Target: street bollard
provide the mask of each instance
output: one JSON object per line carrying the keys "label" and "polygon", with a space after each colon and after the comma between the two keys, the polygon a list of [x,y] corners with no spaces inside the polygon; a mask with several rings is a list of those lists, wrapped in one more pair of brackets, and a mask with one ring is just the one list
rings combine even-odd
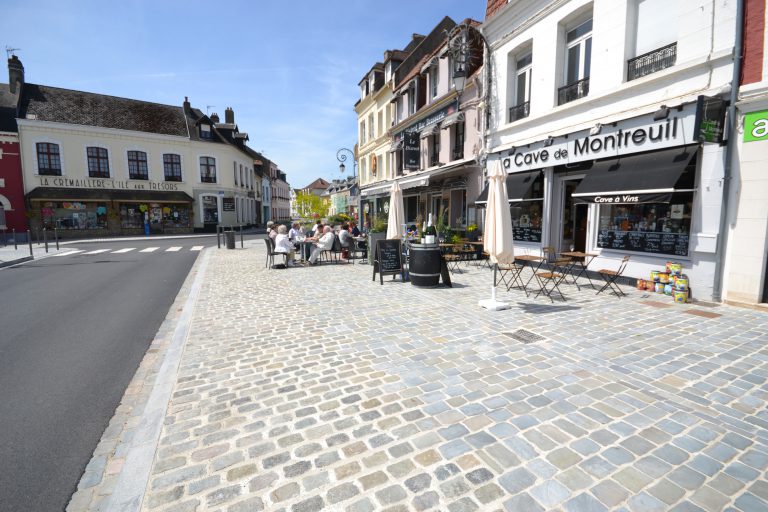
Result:
{"label": "street bollard", "polygon": [[29,247],[30,255],[31,256],[33,260],[34,258],[34,256],[32,247],[32,243],[31,234],[30,230],[27,230],[27,235]]}
{"label": "street bollard", "polygon": [[47,229],[45,228],[43,228],[43,235],[45,251],[47,254],[49,251],[49,249],[47,237]]}
{"label": "street bollard", "polygon": [[54,226],[54,230],[56,245],[56,249],[58,252],[59,248],[59,241],[57,232],[57,228],[55,227]]}
{"label": "street bollard", "polygon": [[6,246],[7,246],[7,233],[5,227],[3,230],[3,245]]}
{"label": "street bollard", "polygon": [[17,241],[15,228],[12,230],[14,242],[14,249],[17,250],[18,250],[18,245]]}
{"label": "street bollard", "polygon": [[221,248],[220,229],[220,225],[217,225],[216,228],[217,244],[217,248],[219,249]]}
{"label": "street bollard", "polygon": [[240,225],[240,230],[241,248],[244,248],[243,231],[243,227],[244,226]]}

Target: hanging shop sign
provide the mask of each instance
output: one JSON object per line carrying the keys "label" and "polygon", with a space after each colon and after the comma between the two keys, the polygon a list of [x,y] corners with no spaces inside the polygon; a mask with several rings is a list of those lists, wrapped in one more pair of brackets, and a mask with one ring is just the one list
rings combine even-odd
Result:
{"label": "hanging shop sign", "polygon": [[179,191],[178,183],[166,182],[120,180],[101,178],[75,178],[59,177],[41,176],[37,178],[41,187],[79,188],[96,189],[140,190]]}
{"label": "hanging shop sign", "polygon": [[517,148],[514,153],[502,157],[502,165],[508,173],[614,157],[700,142],[694,131],[696,116],[696,102],[682,106],[682,111],[672,107],[666,119],[654,120],[651,114],[618,122],[613,125],[601,125],[599,132],[593,135],[587,130],[534,143],[522,148]]}
{"label": "hanging shop sign", "polygon": [[744,142],[764,141],[768,139],[768,110],[764,110],[756,112],[749,113],[744,116]]}
{"label": "hanging shop sign", "polygon": [[721,98],[704,96],[698,96],[694,130],[697,137],[700,142],[720,143],[723,141],[724,125],[727,102]]}
{"label": "hanging shop sign", "polygon": [[418,169],[420,165],[419,161],[420,151],[420,139],[417,132],[410,132],[405,133],[404,146],[404,165],[406,169]]}
{"label": "hanging shop sign", "polygon": [[222,209],[223,211],[227,211],[234,212],[235,210],[235,198],[233,197],[224,197],[222,203]]}
{"label": "hanging shop sign", "polygon": [[451,114],[455,113],[458,109],[458,102],[453,102],[445,107],[414,123],[406,128],[401,132],[395,134],[394,139],[396,140],[402,140],[405,133],[411,133],[415,132],[418,133],[431,126],[441,121]]}

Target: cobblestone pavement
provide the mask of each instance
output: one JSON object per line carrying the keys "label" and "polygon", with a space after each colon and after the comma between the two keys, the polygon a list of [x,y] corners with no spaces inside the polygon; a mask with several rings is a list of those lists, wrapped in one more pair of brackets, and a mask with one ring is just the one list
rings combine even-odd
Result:
{"label": "cobblestone pavement", "polygon": [[[490,294],[491,272],[471,266],[453,277],[454,288],[421,289],[386,278],[383,286],[371,280],[369,265],[333,265],[266,271],[263,248],[253,244],[249,250],[214,251],[208,265],[141,509],[154,512],[204,511],[472,511],[735,510],[747,512],[768,510],[768,346],[768,313],[749,309],[673,304],[670,298],[631,290],[623,299],[566,286],[567,303],[529,298],[519,291],[498,294],[513,305],[511,310],[490,313],[476,305]],[[75,494],[84,509],[99,504],[91,499],[104,484],[94,480]],[[105,449],[104,467],[120,462]],[[518,336],[521,328],[537,336]]]}

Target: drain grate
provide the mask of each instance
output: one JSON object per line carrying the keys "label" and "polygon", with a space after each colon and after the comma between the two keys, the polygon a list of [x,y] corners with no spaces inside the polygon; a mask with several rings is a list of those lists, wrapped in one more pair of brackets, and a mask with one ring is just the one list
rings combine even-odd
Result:
{"label": "drain grate", "polygon": [[543,340],[547,339],[546,338],[535,333],[524,329],[519,329],[513,332],[503,332],[503,334],[518,341],[520,341],[525,344],[528,344]]}

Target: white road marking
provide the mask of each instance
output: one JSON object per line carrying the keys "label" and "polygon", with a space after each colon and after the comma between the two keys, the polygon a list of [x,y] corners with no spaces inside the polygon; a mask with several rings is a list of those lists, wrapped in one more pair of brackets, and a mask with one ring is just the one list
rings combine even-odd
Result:
{"label": "white road marking", "polygon": [[194,251],[200,251],[205,247],[203,246],[194,246],[189,250]]}
{"label": "white road marking", "polygon": [[90,255],[103,253],[111,250],[109,249],[99,249],[97,250],[91,251],[82,253],[82,255]]}
{"label": "white road marking", "polygon": [[148,253],[153,252],[159,249],[159,247],[148,247],[138,252],[144,253]]}
{"label": "white road marking", "polygon": [[53,257],[59,257],[72,255],[84,252],[84,250],[73,250],[66,252],[53,255]]}
{"label": "white road marking", "polygon": [[175,247],[170,247],[164,252],[177,252],[181,250],[183,248],[180,246],[173,246]]}
{"label": "white road marking", "polygon": [[134,250],[137,248],[122,248],[124,249],[117,250],[112,252],[112,254],[120,254],[129,252]]}

